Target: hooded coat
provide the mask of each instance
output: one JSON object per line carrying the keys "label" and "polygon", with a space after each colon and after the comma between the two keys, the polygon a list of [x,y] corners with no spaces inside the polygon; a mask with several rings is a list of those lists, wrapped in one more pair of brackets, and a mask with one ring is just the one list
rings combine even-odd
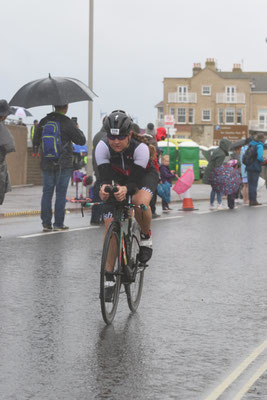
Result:
{"label": "hooded coat", "polygon": [[227,139],[221,139],[220,144],[219,142],[219,147],[215,150],[213,152],[208,165],[204,173],[203,179],[203,183],[208,184],[210,184],[209,178],[211,173],[214,168],[220,167],[223,163],[225,159],[226,155],[227,157],[231,146],[231,142]]}
{"label": "hooded coat", "polygon": [[11,190],[11,188],[9,176],[6,162],[5,161],[5,156],[9,153],[15,151],[15,146],[13,138],[8,129],[6,125],[2,122],[0,122],[0,205],[2,204],[4,200],[5,194],[6,193]]}

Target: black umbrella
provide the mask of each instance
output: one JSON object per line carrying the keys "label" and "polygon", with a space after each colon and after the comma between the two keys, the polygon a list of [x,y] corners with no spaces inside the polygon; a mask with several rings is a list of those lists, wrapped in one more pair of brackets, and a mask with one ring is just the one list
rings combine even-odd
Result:
{"label": "black umbrella", "polygon": [[45,105],[63,105],[76,102],[89,100],[90,102],[96,95],[85,84],[78,80],[73,78],[59,77],[53,77],[53,79],[50,74],[48,78],[31,81],[18,90],[11,100],[9,104],[15,106],[19,106],[27,108],[35,107]]}

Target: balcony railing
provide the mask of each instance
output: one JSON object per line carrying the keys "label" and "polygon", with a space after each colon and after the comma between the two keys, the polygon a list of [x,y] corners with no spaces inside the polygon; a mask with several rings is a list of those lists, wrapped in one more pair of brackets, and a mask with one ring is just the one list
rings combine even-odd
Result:
{"label": "balcony railing", "polygon": [[267,133],[267,121],[266,123],[262,122],[260,122],[257,120],[250,120],[249,123],[249,128],[250,130],[261,131],[266,131]]}
{"label": "balcony railing", "polygon": [[231,104],[245,104],[245,93],[237,93],[233,94],[221,93],[216,93],[216,103]]}
{"label": "balcony railing", "polygon": [[194,93],[180,94],[176,92],[174,93],[168,93],[168,103],[196,103],[197,101],[197,93]]}

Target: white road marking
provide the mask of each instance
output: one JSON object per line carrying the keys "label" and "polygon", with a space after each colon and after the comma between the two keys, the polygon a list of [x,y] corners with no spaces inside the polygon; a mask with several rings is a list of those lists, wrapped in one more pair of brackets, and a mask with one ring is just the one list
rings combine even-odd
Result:
{"label": "white road marking", "polygon": [[255,349],[234,371],[219,385],[215,389],[205,400],[215,400],[233,383],[250,364],[267,348],[267,340],[265,340],[262,344]]}
{"label": "white road marking", "polygon": [[18,238],[29,238],[43,236],[51,235],[55,234],[71,232],[76,231],[86,230],[91,229],[99,229],[99,226],[91,226],[87,227],[75,228],[71,229],[62,231],[58,231],[44,232],[33,234],[28,235],[18,236]]}
{"label": "white road marking", "polygon": [[267,369],[267,362],[265,362],[255,373],[243,387],[235,396],[233,399],[234,400],[241,400],[255,382],[264,374]]}
{"label": "white road marking", "polygon": [[153,219],[153,222],[165,220],[172,219],[183,218],[183,216],[172,216],[170,217],[162,217],[155,219]]}

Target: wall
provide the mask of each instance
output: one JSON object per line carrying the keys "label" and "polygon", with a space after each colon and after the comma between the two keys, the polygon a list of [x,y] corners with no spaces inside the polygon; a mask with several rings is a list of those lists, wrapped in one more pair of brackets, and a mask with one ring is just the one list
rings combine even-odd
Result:
{"label": "wall", "polygon": [[32,152],[32,147],[28,147],[28,154],[27,173],[27,184],[40,185],[42,185],[42,178],[40,166],[40,158],[35,155],[34,158]]}
{"label": "wall", "polygon": [[192,125],[191,136],[192,140],[199,144],[199,145],[203,145],[209,147],[213,145],[213,125]]}
{"label": "wall", "polygon": [[15,142],[16,152],[10,153],[6,156],[6,160],[11,180],[11,186],[18,185],[22,185],[27,183],[27,138],[28,132],[26,126],[11,125],[7,125],[8,128],[13,137]]}

